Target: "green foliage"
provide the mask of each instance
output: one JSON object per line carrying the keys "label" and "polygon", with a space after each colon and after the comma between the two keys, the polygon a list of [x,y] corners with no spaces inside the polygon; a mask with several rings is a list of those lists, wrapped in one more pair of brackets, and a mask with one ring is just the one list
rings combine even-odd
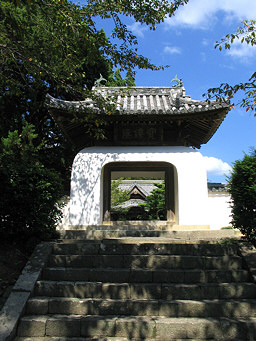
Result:
{"label": "green foliage", "polygon": [[136,86],[134,79],[131,73],[131,72],[128,71],[126,75],[126,78],[124,79],[121,74],[119,69],[118,69],[114,72],[112,72],[112,74],[108,79],[106,86],[114,86],[127,87]]}
{"label": "green foliage", "polygon": [[47,169],[40,160],[39,154],[44,144],[36,147],[33,143],[37,137],[33,126],[25,123],[20,133],[16,130],[9,133],[7,138],[1,138],[0,161],[0,178],[1,190],[0,213],[0,230],[2,240],[6,239],[15,240],[26,240],[32,237],[36,237],[40,239],[46,239],[55,236],[55,226],[60,216],[60,210],[56,202],[63,193],[63,189],[62,182],[57,172],[51,169]]}
{"label": "green foliage", "polygon": [[[125,0],[87,1],[83,7],[67,0],[0,0],[0,111],[1,115],[0,138],[2,137],[0,171],[2,192],[0,231],[9,236],[26,236],[32,233],[45,237],[52,231],[57,212],[55,204],[62,194],[61,176],[64,183],[66,193],[68,193],[71,164],[76,151],[71,142],[66,140],[45,107],[45,97],[48,92],[52,97],[70,100],[82,100],[93,95],[90,91],[100,74],[111,82],[123,84],[120,73],[112,74],[113,67],[126,72],[126,86],[134,85],[134,68],[143,68],[155,70],[164,68],[150,63],[149,59],[137,53],[137,39],[122,22],[122,15],[133,17],[136,21],[149,25],[152,30],[168,15],[172,15],[179,6],[185,4],[189,0],[175,0],[171,2],[158,0],[150,1]],[[87,132],[94,139],[103,138],[104,121],[95,119],[95,115],[89,111],[87,117],[75,116],[70,124],[76,124],[76,120],[83,120]],[[102,29],[97,29],[93,20],[98,17],[113,21],[114,29],[108,38]],[[100,106],[110,114],[116,108],[110,103],[106,103],[99,99]]]}
{"label": "green foliage", "polygon": [[157,188],[153,189],[153,190],[150,195],[146,197],[147,201],[143,204],[140,204],[140,206],[144,207],[145,211],[146,211],[148,216],[147,220],[165,220],[166,218],[165,194],[165,184],[163,183],[160,184],[156,183],[154,184]]}
{"label": "green foliage", "polygon": [[229,179],[229,183],[228,188],[231,195],[232,201],[232,223],[233,227],[238,229],[251,241],[256,245],[256,150],[253,150],[250,155],[245,155],[243,160],[239,160],[235,162],[232,173]]}
{"label": "green foliage", "polygon": [[[208,89],[208,93],[203,95],[208,97],[208,99],[216,98],[216,100],[221,101],[225,101],[230,99],[234,97],[237,92],[242,91],[244,95],[240,103],[241,107],[244,107],[247,111],[251,110],[256,117],[256,71],[251,76],[248,81],[239,84],[231,85],[227,83],[222,83],[218,88],[212,88]],[[217,48],[221,51],[223,47],[226,49],[230,49],[235,41],[239,41],[240,43],[244,43],[252,46],[256,45],[256,20],[246,20],[242,22],[242,26],[238,28],[236,32],[232,34],[228,34],[218,42],[216,42],[215,48]]]}
{"label": "green foliage", "polygon": [[121,190],[118,188],[119,186],[122,182],[123,178],[119,178],[119,179],[111,181],[111,207],[113,207],[119,205],[128,200],[129,200],[129,191],[127,190]]}
{"label": "green foliage", "polygon": [[[101,73],[104,78],[108,78],[108,65],[114,66],[133,74],[135,67],[150,69],[163,69],[163,66],[157,66],[151,63],[148,58],[138,54],[136,37],[130,32],[125,24],[120,19],[121,15],[133,17],[138,22],[148,24],[153,30],[167,15],[171,16],[179,6],[184,4],[189,0],[175,0],[171,2],[158,0],[152,1],[119,0],[115,1],[87,1],[85,6],[77,5],[70,1],[64,0],[35,0],[31,1],[25,0],[16,2],[7,0],[0,0],[0,7],[1,20],[0,29],[0,47],[1,73],[7,83],[19,83],[14,74],[28,75],[42,81],[50,87],[55,86],[61,96],[71,94],[73,98],[85,96],[84,88],[90,89]],[[102,29],[97,29],[93,21],[96,16],[106,20],[111,18],[114,28],[109,38]],[[113,41],[117,39],[118,43]]]}

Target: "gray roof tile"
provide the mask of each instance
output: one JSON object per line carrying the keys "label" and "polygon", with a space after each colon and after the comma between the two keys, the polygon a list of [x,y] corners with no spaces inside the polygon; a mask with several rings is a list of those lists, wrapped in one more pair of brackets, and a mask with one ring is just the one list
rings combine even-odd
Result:
{"label": "gray roof tile", "polygon": [[[151,114],[157,114],[161,115],[168,114],[182,114],[220,109],[229,107],[229,103],[212,101],[210,102],[193,100],[185,94],[185,90],[184,87],[133,87],[129,88],[123,87],[95,87],[93,90],[95,94],[109,99],[112,97],[116,107],[116,114],[124,114],[128,115],[137,114],[142,114],[146,115]],[[54,98],[48,95],[48,107],[64,110],[71,109],[79,110],[89,108],[96,111],[98,110],[96,102],[89,99],[82,101],[65,101]]]}

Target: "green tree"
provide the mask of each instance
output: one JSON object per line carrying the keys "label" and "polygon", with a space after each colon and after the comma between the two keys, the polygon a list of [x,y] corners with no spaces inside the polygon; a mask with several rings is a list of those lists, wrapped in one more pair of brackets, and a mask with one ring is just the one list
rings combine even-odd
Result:
{"label": "green tree", "polygon": [[119,69],[118,69],[114,72],[112,72],[111,76],[109,76],[106,86],[116,86],[127,87],[136,86],[134,79],[131,73],[132,72],[127,71],[126,76],[126,78],[124,79],[121,74]]}
{"label": "green tree", "polygon": [[17,130],[9,133],[7,138],[2,138],[0,146],[0,178],[1,190],[0,213],[0,226],[1,240],[14,240],[25,241],[29,238],[34,237],[41,239],[46,239],[55,236],[55,226],[61,215],[60,207],[56,204],[59,198],[63,193],[62,181],[58,173],[52,169],[47,168],[41,163],[39,155],[41,147],[43,149],[43,143],[39,146],[35,146],[34,142],[37,137],[33,126],[25,122],[20,134]]}
{"label": "green tree", "polygon": [[113,207],[119,205],[128,200],[129,200],[129,191],[127,190],[121,190],[119,187],[119,186],[122,182],[124,178],[119,178],[119,179],[111,181],[111,207]]}
{"label": "green tree", "polygon": [[143,207],[145,207],[144,208],[148,215],[148,219],[151,220],[164,220],[166,219],[166,215],[165,194],[165,186],[164,182],[162,183],[157,183],[153,184],[158,188],[153,189],[150,195],[147,196],[146,201],[145,203],[141,204],[139,205]]}
{"label": "green tree", "polygon": [[[23,232],[39,228],[39,219],[46,227],[55,225],[55,203],[63,193],[59,178],[63,179],[66,191],[68,191],[71,165],[76,150],[59,129],[45,107],[45,98],[47,93],[55,97],[70,100],[81,100],[92,96],[91,88],[100,75],[111,81],[122,82],[117,71],[113,78],[112,68],[116,68],[127,73],[127,86],[132,84],[136,68],[144,68],[155,70],[164,68],[153,64],[145,57],[138,53],[136,38],[122,21],[122,16],[128,16],[143,24],[148,24],[152,30],[168,15],[172,15],[179,6],[184,4],[189,0],[155,1],[119,0],[87,1],[85,6],[81,6],[67,0],[0,0],[0,110],[1,116],[0,137],[2,137],[1,162],[1,193],[9,193],[2,196],[1,209],[1,227],[3,232],[18,231],[15,226]],[[90,113],[85,121],[89,128],[92,138],[101,137],[100,130],[104,122],[98,122]],[[99,17],[104,20],[112,20],[114,24],[111,36],[107,37],[103,29],[97,29],[93,20]],[[35,208],[40,211],[43,206],[42,212],[49,212],[50,222],[46,213],[35,215]],[[29,155],[20,151],[31,150],[31,161]],[[21,225],[25,218],[24,211],[28,216],[25,225]],[[17,154],[17,163],[13,156]],[[59,184],[58,189],[54,183]],[[51,186],[55,193],[50,190]]]}
{"label": "green tree", "polygon": [[[223,83],[218,87],[209,89],[207,95],[208,99],[216,98],[218,100],[223,101],[233,98],[236,93],[240,92],[244,93],[242,100],[239,104],[246,109],[246,111],[252,110],[256,117],[256,72],[254,71],[249,80],[233,85],[227,83]],[[217,42],[215,48],[219,48],[220,52],[223,48],[226,49],[230,49],[235,41],[238,41],[242,44],[247,44],[252,46],[256,45],[256,20],[246,20],[242,22],[242,26],[238,28],[236,32],[231,34],[227,34],[224,38]]]}
{"label": "green tree", "polygon": [[232,173],[230,177],[228,186],[232,201],[231,205],[232,209],[232,223],[233,227],[238,229],[251,241],[256,245],[256,150],[253,150],[250,155],[245,154],[243,159],[235,162]]}
{"label": "green tree", "polygon": [[[46,153],[41,153],[44,161],[57,168],[65,178],[69,178],[70,165],[75,152],[73,148],[60,131],[44,106],[45,98],[47,93],[55,97],[70,100],[80,100],[93,95],[89,91],[101,73],[105,79],[113,79],[112,67],[127,71],[127,85],[133,85],[134,72],[135,68],[148,68],[153,70],[163,68],[150,63],[148,58],[138,54],[136,37],[129,31],[121,19],[123,15],[131,17],[140,22],[149,25],[151,29],[155,29],[157,24],[164,20],[167,15],[171,16],[179,6],[185,4],[188,0],[159,1],[131,1],[125,0],[89,1],[83,6],[77,5],[70,1],[64,0],[18,0],[14,1],[0,0],[0,86],[1,92],[0,105],[1,119],[0,136],[7,136],[9,130],[21,130],[23,118],[34,125],[38,136],[38,143],[43,139],[47,140],[48,149]],[[97,29],[93,20],[99,17],[105,20],[112,20],[114,25],[111,35],[107,37],[102,29]],[[100,124],[92,116],[84,123],[90,125],[90,133],[92,138],[99,137],[103,134],[98,133]],[[117,73],[115,82],[123,82]]]}

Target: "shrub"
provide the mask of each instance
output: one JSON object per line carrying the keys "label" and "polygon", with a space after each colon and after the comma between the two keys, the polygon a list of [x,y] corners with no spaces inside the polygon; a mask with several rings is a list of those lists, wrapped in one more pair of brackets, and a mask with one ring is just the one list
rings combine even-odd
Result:
{"label": "shrub", "polygon": [[234,163],[233,171],[229,179],[228,189],[231,195],[232,201],[231,205],[232,207],[232,222],[233,227],[238,229],[251,241],[256,245],[256,150],[253,150],[249,155],[245,154],[243,160],[239,160]]}
{"label": "shrub", "polygon": [[35,146],[35,140],[37,136],[34,131],[34,127],[25,122],[20,133],[16,130],[9,133],[7,138],[1,138],[0,161],[0,178],[1,190],[0,213],[0,231],[2,240],[26,240],[30,238],[48,239],[56,235],[55,227],[57,222],[60,217],[60,209],[56,203],[60,198],[62,194],[62,182],[57,172],[53,170],[45,168],[40,159],[40,150],[47,148],[42,142],[39,146]]}
{"label": "shrub", "polygon": [[147,196],[147,201],[144,203],[139,205],[144,207],[145,211],[147,212],[148,220],[165,220],[166,218],[165,194],[165,186],[164,182],[159,184],[158,183],[154,183],[154,184],[157,188],[153,189],[150,195]]}

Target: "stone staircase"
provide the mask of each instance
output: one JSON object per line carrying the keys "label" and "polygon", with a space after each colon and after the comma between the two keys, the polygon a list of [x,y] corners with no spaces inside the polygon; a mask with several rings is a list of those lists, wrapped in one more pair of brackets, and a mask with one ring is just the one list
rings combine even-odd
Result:
{"label": "stone staircase", "polygon": [[54,243],[47,265],[43,270],[40,280],[36,284],[34,295],[27,302],[25,314],[21,319],[17,331],[16,341],[39,341],[54,340],[58,341],[107,340],[119,341],[132,340],[166,340],[256,340],[256,286],[252,281],[249,271],[244,268],[237,244],[224,244],[202,241],[189,241],[165,238],[133,238],[83,239],[83,231],[68,231],[62,236],[67,238]]}

